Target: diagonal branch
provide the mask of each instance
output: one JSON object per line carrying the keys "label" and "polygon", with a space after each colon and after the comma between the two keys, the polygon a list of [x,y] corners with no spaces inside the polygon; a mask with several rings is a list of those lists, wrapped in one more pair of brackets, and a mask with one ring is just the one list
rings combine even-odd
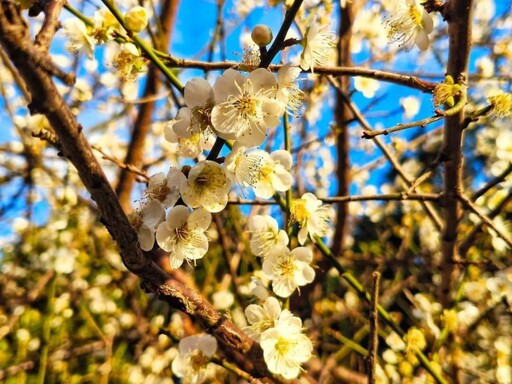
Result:
{"label": "diagonal branch", "polygon": [[26,83],[31,96],[29,107],[32,114],[41,113],[45,115],[60,139],[63,154],[76,168],[82,181],[96,203],[101,214],[101,220],[120,249],[123,262],[128,269],[145,281],[145,286],[173,307],[182,310],[199,321],[205,329],[217,338],[228,356],[236,360],[244,370],[256,376],[268,375],[259,345],[251,340],[228,319],[215,310],[200,294],[174,280],[150,259],[148,254],[143,253],[137,245],[137,234],[130,224],[113,190],[82,132],[82,128],[58,91],[50,75],[33,60],[32,54],[35,50],[27,27],[21,15],[20,9],[13,2],[0,1],[0,42]]}

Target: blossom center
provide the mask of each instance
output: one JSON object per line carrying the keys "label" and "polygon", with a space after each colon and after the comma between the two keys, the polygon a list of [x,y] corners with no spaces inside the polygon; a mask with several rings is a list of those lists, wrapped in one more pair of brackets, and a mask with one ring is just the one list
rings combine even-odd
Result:
{"label": "blossom center", "polygon": [[206,365],[209,361],[209,358],[202,353],[201,351],[197,350],[192,353],[190,360],[192,367],[193,371],[198,371],[206,366]]}
{"label": "blossom center", "polygon": [[167,185],[167,181],[165,179],[163,182],[157,185],[152,188],[147,190],[147,195],[150,199],[155,200],[162,202],[166,199],[168,194],[170,193],[170,189]]}
{"label": "blossom center", "polygon": [[292,222],[296,222],[300,224],[302,226],[306,223],[309,215],[307,210],[306,207],[306,203],[303,199],[299,199],[297,200],[292,202],[291,207],[291,218]]}
{"label": "blossom center", "polygon": [[192,109],[191,126],[199,126],[200,131],[204,131],[211,127],[211,116],[212,106],[206,105],[198,106]]}
{"label": "blossom center", "polygon": [[176,237],[178,242],[182,242],[186,241],[189,235],[189,232],[188,227],[186,221],[182,226],[175,229],[175,231]]}
{"label": "blossom center", "polygon": [[288,257],[283,261],[281,262],[279,266],[280,266],[281,273],[286,276],[293,276],[297,268],[295,264],[292,259]]}
{"label": "blossom center", "polygon": [[257,108],[258,104],[256,100],[254,98],[250,97],[250,95],[245,94],[233,104],[235,105],[241,115],[245,118],[250,116],[255,117],[257,113]]}
{"label": "blossom center", "polygon": [[296,342],[291,341],[281,337],[279,337],[278,340],[275,345],[275,348],[280,355],[283,356],[289,354]]}

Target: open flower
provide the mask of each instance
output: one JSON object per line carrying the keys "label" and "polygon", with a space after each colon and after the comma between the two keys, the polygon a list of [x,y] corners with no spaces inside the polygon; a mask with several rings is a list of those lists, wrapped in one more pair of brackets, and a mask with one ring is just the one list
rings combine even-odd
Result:
{"label": "open flower", "polygon": [[183,338],[179,344],[179,355],[172,361],[172,371],[177,377],[182,378],[184,383],[189,383],[200,384],[207,378],[207,366],[211,358],[215,353],[217,349],[217,341],[213,336],[206,334],[199,336],[196,335]]}
{"label": "open flower", "polygon": [[157,227],[165,218],[165,210],[161,203],[157,201],[150,200],[140,209],[135,210],[128,215],[128,218],[132,226],[137,232],[139,244],[142,250],[149,251],[153,248],[155,239],[155,231]]}
{"label": "open flower", "polygon": [[375,96],[376,91],[380,88],[380,84],[377,80],[367,77],[356,76],[354,80],[354,85],[355,89],[361,92],[365,98],[371,98]]}
{"label": "open flower", "polygon": [[317,236],[322,237],[326,235],[328,228],[328,223],[330,219],[330,214],[328,206],[322,204],[322,203],[313,193],[305,193],[301,198],[292,200],[290,209],[292,222],[298,223],[301,228],[298,234],[298,240],[301,245],[305,243],[308,233],[312,237]]}
{"label": "open flower", "polygon": [[264,257],[277,247],[283,247],[287,246],[289,241],[288,236],[285,231],[279,229],[277,221],[270,216],[254,215],[249,220],[248,225],[250,233],[250,244],[251,252],[255,255]]}
{"label": "open flower", "polygon": [[159,173],[151,176],[148,187],[145,192],[146,195],[149,199],[158,201],[166,208],[170,207],[175,205],[179,198],[179,192],[181,183],[187,179],[180,170],[172,166],[167,174]]}
{"label": "open flower", "polygon": [[407,51],[411,50],[414,45],[417,45],[420,50],[426,50],[429,45],[429,39],[428,35],[433,31],[433,21],[430,15],[420,6],[416,0],[394,0],[395,7],[391,12],[391,16],[386,19],[386,23],[388,31],[388,38],[392,42],[399,42],[399,47],[404,47]]}
{"label": "open flower", "polygon": [[331,26],[328,24],[320,25],[317,19],[312,16],[306,28],[306,32],[303,41],[302,39],[303,51],[300,60],[300,67],[304,70],[311,70],[313,73],[315,65],[326,65],[333,53],[336,44],[334,33],[327,29]]}
{"label": "open flower", "polygon": [[291,251],[286,247],[280,247],[273,250],[264,260],[262,268],[265,274],[271,278],[273,291],[280,297],[289,297],[298,287],[303,286],[313,281],[315,274],[314,269],[309,265],[313,259],[312,251],[308,248],[304,247],[298,247]]}
{"label": "open flower", "polygon": [[170,264],[173,269],[179,268],[185,259],[188,261],[200,259],[205,255],[208,249],[208,239],[205,234],[211,222],[211,214],[202,208],[190,213],[188,207],[182,206],[177,206],[171,209],[166,219],[158,227],[156,233],[156,238],[157,242],[162,249],[170,253]]}
{"label": "open flower", "polygon": [[291,316],[281,316],[274,327],[263,332],[260,339],[260,344],[263,351],[264,359],[270,372],[283,376],[286,379],[290,380],[298,377],[301,371],[301,364],[311,359],[313,347],[310,339],[302,333],[302,323],[299,317]]}
{"label": "open flower", "polygon": [[301,72],[300,67],[293,66],[289,63],[280,68],[277,75],[277,83],[278,83],[276,95],[276,99],[284,105],[286,110],[290,115],[295,116],[300,115],[300,112],[303,107],[304,92],[297,86],[296,80]]}
{"label": "open flower", "polygon": [[275,98],[276,81],[274,75],[264,68],[258,68],[250,73],[247,79],[239,72],[229,68],[222,76],[218,78],[214,86],[215,100],[217,104],[212,111],[211,120],[215,130],[221,138],[229,140],[234,139],[247,146],[258,146],[265,140],[267,127],[274,128],[279,125],[283,110],[283,106]]}
{"label": "open flower", "polygon": [[501,92],[487,98],[489,102],[493,107],[493,111],[497,117],[503,117],[512,116],[512,93],[507,93]]}
{"label": "open flower", "polygon": [[212,87],[207,80],[200,78],[193,78],[186,83],[184,90],[184,101],[186,106],[181,108],[178,112],[176,119],[172,120],[166,125],[165,132],[165,136],[168,141],[173,142],[177,141],[179,145],[181,153],[188,157],[197,157],[202,150],[210,148],[210,142],[212,137],[213,129],[211,122],[211,112],[214,105],[214,96]]}
{"label": "open flower", "polygon": [[183,181],[180,187],[180,191],[183,201],[192,208],[196,208],[201,206],[210,212],[220,212],[227,205],[228,195],[230,188],[230,182],[223,167],[219,164],[213,161],[205,160],[197,163],[189,172],[187,180]]}
{"label": "open flower", "polygon": [[259,342],[262,333],[268,329],[273,328],[276,324],[279,318],[293,316],[289,310],[281,308],[281,305],[277,299],[273,297],[268,297],[261,305],[253,304],[248,305],[244,311],[248,322],[249,326],[244,327],[244,331],[254,340]]}
{"label": "open flower", "polygon": [[271,198],[276,191],[284,192],[291,188],[293,181],[290,171],[292,163],[292,159],[291,155],[288,151],[282,150],[275,151],[271,154],[263,150],[258,149],[246,151],[246,147],[235,144],[232,151],[226,159],[226,167],[234,175],[236,180],[243,184],[253,186],[256,197],[267,198]]}
{"label": "open flower", "polygon": [[120,44],[119,52],[115,56],[113,60],[113,66],[118,70],[121,77],[123,81],[131,82],[136,80],[138,74],[144,71],[144,59],[141,55],[138,49],[134,44],[130,43]]}
{"label": "open flower", "polygon": [[94,42],[91,36],[89,36],[87,28],[84,22],[76,18],[72,18],[67,20],[63,22],[63,29],[64,33],[69,39],[66,45],[66,49],[71,52],[75,53],[83,50],[86,54],[89,59],[93,59],[94,53]]}
{"label": "open flower", "polygon": [[437,107],[445,104],[449,107],[454,106],[455,102],[455,97],[461,92],[462,88],[460,84],[455,84],[452,76],[447,75],[442,83],[437,83],[433,91],[433,96],[434,106]]}

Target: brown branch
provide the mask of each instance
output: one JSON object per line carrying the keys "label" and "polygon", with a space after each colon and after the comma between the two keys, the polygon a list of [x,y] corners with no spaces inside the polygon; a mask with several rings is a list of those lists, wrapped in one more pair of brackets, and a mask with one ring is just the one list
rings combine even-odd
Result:
{"label": "brown branch", "polygon": [[[380,139],[379,137],[370,138],[382,152],[393,168],[398,174],[409,189],[413,182],[405,172],[395,156],[393,155]],[[373,130],[368,122],[356,106],[345,93],[339,90],[341,96],[350,108],[356,119],[365,131],[373,131]],[[441,221],[433,207],[425,202],[420,202],[423,208],[437,229],[441,230],[442,226]],[[338,83],[333,79],[329,77],[328,81],[336,87],[338,87]]]}
{"label": "brown branch", "polygon": [[415,127],[420,127],[424,128],[427,125],[443,118],[443,116],[436,115],[422,120],[405,124],[398,124],[394,127],[380,130],[367,131],[363,131],[362,138],[368,139],[380,135],[387,135],[391,133],[396,132]]}
{"label": "brown branch", "polygon": [[[382,81],[396,84],[419,90],[426,93],[431,93],[437,83],[423,80],[416,76],[366,68],[356,67],[343,67],[315,66],[314,70],[316,74],[337,76],[356,76],[367,77]],[[166,54],[160,54],[159,57],[167,61],[169,67],[178,68],[195,68],[207,71],[216,70],[222,70],[230,68],[236,68],[240,66],[239,62],[232,61],[214,62],[207,62],[194,60],[178,59]],[[273,72],[277,72],[283,65],[269,65],[268,69]],[[309,70],[302,73],[309,73],[312,71]]]}
{"label": "brown branch", "polygon": [[[426,201],[436,201],[440,199],[442,195],[440,194],[426,194],[428,193],[419,194],[391,193],[390,194],[370,195],[361,195],[339,196],[319,198],[322,202],[331,204],[334,203],[345,203],[361,201],[403,201],[407,200]],[[227,204],[238,205],[277,205],[278,203],[274,200],[258,200],[237,199],[235,200],[229,200]]]}
{"label": "brown branch", "polygon": [[368,383],[372,384],[376,383],[377,349],[378,351],[378,313],[377,308],[379,300],[379,284],[381,275],[380,272],[373,272],[373,279],[371,295],[370,310],[370,329],[368,353],[366,358],[368,366]]}
{"label": "brown branch", "polygon": [[174,308],[182,310],[200,322],[204,329],[215,336],[228,356],[238,362],[243,369],[258,377],[268,374],[259,345],[250,339],[229,320],[218,312],[198,293],[174,280],[151,260],[148,254],[141,251],[137,244],[137,234],[130,224],[115,194],[83,133],[81,128],[71,110],[62,98],[48,73],[38,65],[37,60],[33,60],[34,47],[30,42],[30,33],[21,15],[20,8],[13,3],[1,1],[0,6],[0,42],[25,81],[33,98],[29,106],[31,113],[44,113],[59,138],[63,148],[63,154],[76,168],[81,179],[101,213],[101,220],[120,249],[123,262],[127,268],[141,278],[149,290],[158,294],[160,299],[167,302]]}
{"label": "brown branch", "polygon": [[[459,257],[461,258],[465,257],[468,251],[477,239],[482,230],[483,221],[480,224],[475,226],[467,237],[462,243],[459,247]],[[512,191],[489,213],[488,218],[492,219],[502,212],[509,202],[512,201]],[[462,261],[457,259],[456,261]]]}
{"label": "brown branch", "polygon": [[35,45],[39,47],[42,51],[47,52],[55,34],[60,26],[59,17],[62,9],[66,1],[64,0],[46,0],[43,6],[44,8],[45,17],[41,28],[35,38]]}
{"label": "brown branch", "polygon": [[268,67],[274,58],[279,52],[282,48],[283,44],[289,29],[294,20],[296,15],[300,8],[302,4],[303,0],[295,0],[291,6],[287,11],[285,17],[276,37],[273,43],[265,56],[261,58],[260,67],[264,68]]}
{"label": "brown branch", "polygon": [[[141,168],[143,164],[145,140],[150,130],[155,101],[151,98],[157,94],[160,86],[159,75],[159,70],[155,65],[151,65],[148,71],[143,98],[148,102],[141,104],[133,129],[125,158],[123,162],[126,164],[130,164],[137,168]],[[160,21],[162,28],[159,38],[159,48],[167,48],[172,35],[172,29],[177,11],[179,0],[164,0],[161,10]],[[115,189],[121,204],[126,212],[131,211],[131,194],[135,179],[135,174],[126,168],[122,168],[119,176],[118,183]]]}
{"label": "brown branch", "polygon": [[101,154],[103,159],[108,160],[112,162],[117,165],[120,169],[126,170],[134,174],[142,177],[145,182],[148,182],[150,178],[147,173],[134,166],[133,164],[127,164],[123,162],[119,159],[115,157],[104,152],[101,147],[94,145],[91,147],[97,151]]}
{"label": "brown branch", "polygon": [[508,175],[512,173],[512,161],[508,166],[502,173],[491,180],[485,185],[477,191],[471,196],[470,200],[474,202],[480,197],[482,196],[495,186],[502,182],[506,179]]}
{"label": "brown branch", "polygon": [[[353,118],[353,114],[338,91],[336,93],[336,102],[334,110],[335,125],[334,132],[336,139],[337,162],[336,175],[338,182],[338,186],[337,195],[342,196],[348,195],[351,181],[349,152],[350,152],[349,123]],[[353,4],[349,2],[343,7],[340,2],[339,9],[340,17],[338,30],[339,34],[339,38],[337,47],[338,55],[337,62],[338,66],[350,67],[352,65],[351,54],[351,47],[352,27],[355,16],[355,10]],[[348,219],[348,206],[344,204],[337,206],[333,247],[333,254],[339,255],[343,252]],[[350,86],[350,78],[346,76],[342,76],[339,80],[339,87],[342,92],[348,93]],[[320,270],[327,271],[328,269],[326,265],[320,265]],[[320,280],[324,277],[320,275]]]}
{"label": "brown branch", "polygon": [[[460,212],[458,196],[462,194],[462,150],[464,107],[459,112],[451,116],[447,116],[445,120],[442,151],[442,159],[444,159],[444,196],[443,207],[444,227],[442,235],[442,249],[443,259],[441,265],[441,274],[442,278],[439,288],[439,298],[445,308],[450,308],[452,301],[452,283],[457,282],[458,268],[453,262],[456,257],[456,245]],[[449,52],[447,68],[447,74],[458,81],[465,80],[471,44],[471,33],[473,0],[451,0],[446,2],[444,16],[448,22],[449,44]]]}
{"label": "brown branch", "polygon": [[[492,229],[500,237],[506,242],[508,246],[512,249],[512,239],[509,235],[494,224],[491,218],[487,215],[474,203],[469,199],[462,195],[458,195],[457,198],[462,202],[464,206],[478,216],[481,221]],[[509,200],[506,197],[504,200],[505,201]]]}

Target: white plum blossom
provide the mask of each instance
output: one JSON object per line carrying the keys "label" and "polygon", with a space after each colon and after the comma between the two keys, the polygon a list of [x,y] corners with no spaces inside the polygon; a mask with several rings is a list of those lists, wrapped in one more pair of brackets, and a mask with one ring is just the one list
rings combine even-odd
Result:
{"label": "white plum blossom", "polygon": [[275,151],[271,154],[263,150],[257,149],[247,151],[246,147],[235,144],[232,151],[226,158],[226,167],[231,174],[234,175],[236,180],[243,185],[249,185],[253,187],[255,196],[268,199],[272,197],[276,191],[284,192],[291,188],[293,181],[290,171],[292,163],[292,159],[291,155],[288,151],[282,150]]}
{"label": "white plum blossom", "polygon": [[146,251],[150,251],[153,247],[155,239],[155,231],[157,227],[165,218],[165,210],[161,203],[155,200],[150,200],[145,204],[143,205],[141,209],[137,209],[131,212],[128,216],[130,223],[137,233],[139,244],[142,250]]}
{"label": "white plum blossom", "polygon": [[277,324],[278,319],[293,316],[289,310],[281,308],[280,302],[275,297],[268,297],[261,305],[253,304],[248,305],[244,311],[249,325],[243,328],[246,333],[254,340],[259,342],[262,333],[268,329],[272,328]]}
{"label": "white plum blossom", "polygon": [[320,25],[318,21],[315,17],[311,17],[307,25],[305,35],[302,41],[303,51],[300,58],[300,67],[304,70],[309,70],[314,71],[314,66],[320,66],[328,64],[328,62],[332,55],[336,44],[335,39],[335,34],[331,31],[327,29],[331,26],[328,24]]}
{"label": "white plum blossom", "polygon": [[267,129],[277,127],[284,112],[282,104],[275,99],[275,93],[277,86],[276,80],[273,74],[264,68],[258,68],[250,73],[247,78],[237,71],[229,68],[224,74],[217,79],[214,86],[215,104],[212,111],[211,118],[213,126],[218,136],[227,140],[236,140],[245,146],[258,146],[265,140]]}
{"label": "white plum blossom", "polygon": [[185,175],[178,169],[174,167],[171,167],[167,174],[161,173],[156,174],[150,177],[148,187],[145,192],[146,196],[151,200],[157,200],[166,208],[174,206],[179,198],[179,192],[182,182],[186,180]]}
{"label": "white plum blossom", "polygon": [[[184,90],[184,97],[185,107],[180,108],[175,119],[170,121],[165,128],[165,136],[168,141],[172,142],[177,141],[179,144],[180,152],[188,157],[197,157],[202,150],[211,148],[210,143],[212,136],[211,112],[214,105],[214,98],[213,89],[207,80],[200,78],[193,78],[186,83]],[[173,137],[177,136],[177,140]]]}
{"label": "white plum blossom", "polygon": [[180,187],[180,191],[183,201],[189,206],[193,208],[202,207],[211,212],[220,212],[227,204],[230,187],[230,183],[224,167],[214,161],[206,160],[198,162],[189,172],[187,180],[183,181]]}
{"label": "white plum blossom", "polygon": [[276,99],[282,103],[289,114],[293,116],[298,116],[303,106],[304,92],[297,86],[296,80],[301,72],[301,67],[293,66],[289,63],[280,68],[277,75],[277,86]]}
{"label": "white plum blossom", "polygon": [[184,88],[184,100],[186,107],[180,108],[176,118],[177,122],[173,127],[176,134],[182,137],[186,137],[196,133],[212,129],[210,117],[212,109],[214,105],[214,95],[213,90],[208,81],[202,78],[193,78],[187,82]]}
{"label": "white plum blossom", "polygon": [[299,317],[292,316],[281,316],[274,327],[269,329],[262,333],[260,340],[260,344],[263,351],[264,359],[270,372],[280,375],[286,379],[290,380],[298,377],[301,371],[301,364],[306,362],[311,358],[313,346],[310,339],[302,333],[302,323]]}
{"label": "white plum blossom", "polygon": [[279,247],[270,252],[264,260],[262,268],[264,272],[272,281],[272,288],[276,295],[280,297],[289,297],[298,287],[303,286],[313,281],[315,275],[315,271],[310,265],[313,259],[313,253],[309,248],[303,247],[299,247],[290,251],[288,247]]}
{"label": "white plum blossom", "polygon": [[420,50],[426,50],[430,44],[428,35],[433,31],[433,22],[432,18],[418,2],[417,0],[394,0],[394,9],[390,11],[390,15],[386,20],[386,24],[388,32],[388,38],[392,42],[399,42],[400,48],[405,48],[408,52],[416,44]]}
{"label": "white plum blossom", "polygon": [[302,246],[305,242],[309,233],[312,239],[316,236],[321,237],[325,236],[329,228],[328,224],[331,216],[328,206],[322,204],[322,202],[313,193],[304,193],[301,198],[292,200],[290,209],[292,222],[298,223],[301,228],[298,234],[298,241]]}
{"label": "white plum blossom", "polygon": [[66,45],[66,49],[71,52],[75,53],[83,50],[86,54],[89,59],[93,59],[94,55],[94,49],[95,47],[93,39],[89,36],[86,25],[83,21],[76,18],[71,18],[63,22],[63,31],[67,38],[68,36],[68,41]]}
{"label": "white plum blossom", "polygon": [[191,213],[187,207],[183,206],[177,206],[171,209],[165,221],[159,224],[156,233],[156,238],[157,242],[162,249],[170,253],[170,264],[173,269],[179,268],[185,259],[188,261],[200,259],[205,255],[208,250],[208,239],[205,233],[211,222],[211,214],[204,209],[197,209]]}
{"label": "white plum blossom", "polygon": [[380,84],[377,80],[367,77],[356,76],[354,80],[354,85],[355,89],[361,92],[365,98],[371,98],[375,96],[376,91],[380,88]]}
{"label": "white plum blossom", "polygon": [[177,377],[182,378],[184,383],[199,384],[203,382],[207,377],[207,366],[211,358],[215,353],[217,349],[217,341],[213,336],[206,334],[201,336],[196,335],[183,338],[179,344],[179,353],[172,363],[172,371]]}
{"label": "white plum blossom", "polygon": [[288,236],[284,230],[280,230],[277,222],[273,217],[266,215],[254,215],[249,219],[248,226],[250,234],[250,245],[251,251],[254,255],[264,257],[271,251],[277,247],[284,247],[288,245],[289,240]]}
{"label": "white plum blossom", "polygon": [[411,119],[418,114],[418,113],[420,109],[420,102],[418,98],[413,96],[408,96],[404,98],[400,98],[400,104],[404,110],[404,117],[407,119]]}

